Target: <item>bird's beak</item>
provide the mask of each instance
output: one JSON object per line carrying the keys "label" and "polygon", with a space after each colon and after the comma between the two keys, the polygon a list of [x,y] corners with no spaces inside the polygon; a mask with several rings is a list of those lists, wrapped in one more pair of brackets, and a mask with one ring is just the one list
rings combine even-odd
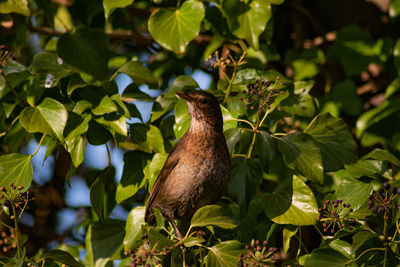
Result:
{"label": "bird's beak", "polygon": [[176,94],[177,96],[183,98],[185,100],[190,102],[191,101],[191,97],[186,93],[183,91],[177,91]]}

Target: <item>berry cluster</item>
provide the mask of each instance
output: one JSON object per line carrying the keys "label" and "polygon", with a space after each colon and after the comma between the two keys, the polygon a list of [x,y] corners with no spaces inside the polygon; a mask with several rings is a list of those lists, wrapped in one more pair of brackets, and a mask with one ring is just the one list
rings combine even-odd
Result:
{"label": "berry cluster", "polygon": [[209,56],[207,60],[214,69],[218,68],[223,71],[225,71],[227,66],[230,66],[237,67],[246,63],[245,58],[247,54],[246,50],[239,59],[234,59],[229,52],[229,55],[228,53],[229,58],[223,56],[219,57],[219,55],[218,51],[215,51],[214,56]]}
{"label": "berry cluster", "polygon": [[1,250],[5,253],[13,249],[16,249],[17,244],[15,235],[12,229],[10,229],[10,232],[2,232],[0,238],[0,244]]}
{"label": "berry cluster", "polygon": [[272,103],[274,98],[286,92],[282,90],[281,91],[276,89],[276,85],[280,79],[278,75],[275,82],[268,81],[255,79],[255,82],[251,84],[247,84],[247,90],[243,90],[243,94],[248,95],[244,98],[241,98],[242,101],[245,101],[247,107],[249,107],[252,111],[258,104],[258,111],[260,115],[263,110],[267,110],[271,108],[270,103]]}
{"label": "berry cluster", "polygon": [[350,229],[352,224],[353,224],[357,221],[354,218],[350,218],[353,209],[350,208],[350,204],[343,203],[343,200],[339,199],[334,200],[326,200],[323,206],[319,210],[318,219],[322,224],[323,232],[329,232],[333,234],[337,231],[343,229],[343,228]]}
{"label": "berry cluster", "polygon": [[140,238],[144,241],[143,243],[138,249],[135,254],[133,250],[129,250],[126,254],[129,254],[131,258],[131,262],[130,266],[134,267],[139,266],[161,266],[161,258],[158,256],[163,256],[167,255],[169,251],[169,247],[165,247],[160,251],[157,247],[157,243],[153,246],[151,246],[150,241],[147,234],[143,234]]}
{"label": "berry cluster", "polygon": [[389,220],[389,216],[391,211],[394,207],[395,205],[393,202],[396,197],[400,194],[400,188],[392,188],[392,190],[390,190],[390,185],[387,181],[383,185],[384,190],[381,192],[373,192],[368,198],[368,206],[367,206],[372,212],[373,216],[378,216],[378,214],[383,214],[384,220]]}
{"label": "berry cluster", "polygon": [[246,245],[247,255],[240,254],[239,256],[238,267],[255,266],[259,267],[270,266],[274,266],[275,262],[279,259],[279,255],[276,253],[278,249],[274,247],[268,247],[268,241],[263,241],[262,243],[258,240],[254,241],[253,239],[251,246]]}
{"label": "berry cluster", "polygon": [[10,57],[9,51],[5,49],[5,45],[0,45],[0,74],[4,73],[2,68],[6,66]]}
{"label": "berry cluster", "polygon": [[13,206],[17,209],[18,209],[22,212],[27,206],[27,202],[30,201],[28,191],[24,192],[23,193],[24,187],[23,185],[15,186],[13,182],[10,182],[10,184],[9,188],[1,187],[0,188],[0,203],[2,203],[3,208],[0,212],[1,214],[3,211],[8,215],[9,215],[12,220],[14,219],[15,214],[12,214],[12,209],[9,209]]}

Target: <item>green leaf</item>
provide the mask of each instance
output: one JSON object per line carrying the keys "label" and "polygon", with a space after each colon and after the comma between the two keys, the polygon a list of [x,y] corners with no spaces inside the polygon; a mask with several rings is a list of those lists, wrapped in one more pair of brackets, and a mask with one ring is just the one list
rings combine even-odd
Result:
{"label": "green leaf", "polygon": [[130,5],[135,1],[133,0],[103,0],[103,4],[105,16],[106,20],[108,20],[115,9],[116,8],[122,8],[126,7]]}
{"label": "green leaf", "polygon": [[362,109],[362,102],[356,91],[357,89],[356,84],[352,80],[348,79],[343,81],[336,84],[335,85],[332,90],[328,96],[328,101],[331,101],[335,103],[341,111],[353,116],[358,116]]}
{"label": "green leaf", "polygon": [[[305,82],[301,81],[297,81],[294,85],[295,86],[293,94],[291,94],[285,99],[281,103],[281,107],[284,111],[296,116],[311,117],[315,114],[317,108],[313,97],[309,93],[315,82],[311,81]],[[279,95],[278,98],[283,96]],[[273,101],[276,102],[276,100]]]}
{"label": "green leaf", "polygon": [[292,63],[294,70],[295,76],[295,80],[300,81],[307,79],[309,79],[314,77],[319,73],[319,69],[317,65],[313,62],[305,59],[300,58],[293,61]]}
{"label": "green leaf", "polygon": [[239,127],[235,127],[229,129],[224,132],[224,136],[225,136],[228,149],[231,155],[232,154],[234,153],[234,149],[236,145],[242,137],[243,135],[246,131],[250,131],[250,129],[243,128]]}
{"label": "green leaf", "polygon": [[190,91],[200,87],[199,86],[198,84],[192,77],[185,75],[181,75],[177,77],[169,88],[165,95],[166,98],[172,98],[176,99],[176,92],[179,91]]}
{"label": "green leaf", "polygon": [[222,2],[221,11],[228,22],[228,26],[231,32],[236,36],[247,41],[252,47],[258,50],[259,41],[258,40],[259,36],[264,30],[268,21],[270,20],[271,16],[271,6],[268,1],[258,0],[249,1],[247,4],[242,1],[238,0],[226,0]]}
{"label": "green leaf", "polygon": [[145,164],[151,157],[150,155],[140,151],[128,151],[123,155],[124,165],[121,180],[117,187],[116,196],[115,200],[118,204],[136,194],[138,190],[144,186],[147,180],[144,177],[143,169]]}
{"label": "green leaf", "polygon": [[[363,207],[365,207],[368,201],[368,196],[372,193],[373,189],[372,185],[370,183],[366,183],[350,178],[344,178],[337,188],[335,194],[337,199],[342,199],[343,203],[347,203],[351,205],[351,207],[354,211],[358,210]],[[356,194],[353,192],[357,192]]]}
{"label": "green leaf", "polygon": [[14,12],[25,16],[29,16],[30,14],[30,10],[28,4],[28,0],[9,0],[5,1],[1,1],[0,4],[0,13],[6,14]]}
{"label": "green leaf", "polygon": [[283,229],[283,244],[284,252],[287,253],[290,247],[290,242],[292,237],[295,236],[298,230],[298,227],[295,227],[288,225]]}
{"label": "green leaf", "polygon": [[[395,93],[399,91],[400,91],[400,78],[396,78],[389,84],[385,91],[385,98],[387,99],[393,95]],[[399,4],[400,2],[400,0],[399,0]]]}
{"label": "green leaf", "polygon": [[43,52],[35,55],[32,63],[30,66],[32,72],[38,80],[38,85],[41,87],[50,88],[56,86],[63,77],[69,76],[72,72],[63,62],[62,58],[58,58],[56,54],[47,52]]}
{"label": "green leaf", "polygon": [[145,179],[147,181],[149,181],[149,186],[148,188],[150,192],[159,174],[168,156],[166,153],[158,153],[156,154],[155,154],[152,160],[148,162],[148,163],[144,169]]}
{"label": "green leaf", "polygon": [[131,60],[125,64],[120,68],[116,71],[119,73],[124,73],[131,77],[137,85],[138,84],[147,84],[151,87],[156,88],[158,84],[158,80],[149,69],[141,64],[140,62]]}
{"label": "green leaf", "polygon": [[263,203],[266,214],[271,220],[279,224],[290,224],[298,226],[311,225],[315,223],[318,215],[318,207],[313,193],[309,187],[297,176],[293,176],[293,178],[280,185],[280,187],[271,194],[265,194]]}
{"label": "green leaf", "polygon": [[27,155],[16,153],[11,153],[13,154],[8,154],[0,156],[0,187],[8,188],[11,182],[13,182],[15,186],[23,185],[24,187],[23,191],[28,190],[32,181],[33,175],[33,169],[30,161],[31,159],[31,155]]}
{"label": "green leaf", "polygon": [[59,38],[57,45],[57,53],[65,62],[81,71],[82,71],[90,75],[99,80],[105,80],[108,75],[108,60],[110,56],[110,51],[107,37],[103,31],[84,27],[78,27],[74,33],[67,32]]}
{"label": "green leaf", "polygon": [[21,112],[20,119],[21,123],[26,130],[27,131],[32,133],[36,132],[40,132],[46,134],[56,137],[59,141],[63,142],[63,131],[67,121],[68,114],[66,109],[63,104],[52,98],[46,98],[36,107],[27,107]]}
{"label": "green leaf", "polygon": [[366,159],[361,159],[356,162],[357,163],[345,165],[348,175],[354,178],[358,178],[364,176],[376,176],[374,175],[382,176],[388,179],[392,179],[392,173],[390,164],[386,162],[380,160]]}
{"label": "green leaf", "polygon": [[153,151],[156,153],[165,153],[164,142],[163,137],[160,130],[155,126],[151,124],[148,125],[144,124],[132,124],[130,127],[130,139],[134,147],[145,152],[150,153]]}
{"label": "green leaf", "polygon": [[255,144],[255,151],[258,156],[260,160],[260,163],[264,166],[268,164],[274,158],[276,151],[276,145],[274,140],[268,132],[264,131],[259,131],[257,134]]}
{"label": "green leaf", "polygon": [[189,237],[184,240],[184,246],[187,247],[192,247],[202,243],[206,241],[205,239],[198,237],[191,236],[193,237]]}
{"label": "green leaf", "polygon": [[216,205],[209,205],[204,207],[203,207],[196,211],[196,212],[191,220],[191,227],[216,226],[225,229],[232,229],[237,227],[237,225],[233,219],[229,217],[224,215],[224,208],[220,206]]}
{"label": "green leaf", "polygon": [[62,263],[72,267],[83,267],[84,265],[77,261],[77,259],[76,261],[72,255],[65,251],[57,249],[55,249],[45,253],[42,257],[54,260],[54,261]]}
{"label": "green leaf", "polygon": [[342,119],[333,117],[328,113],[321,113],[317,116],[316,116],[304,131],[314,138],[320,148],[324,170],[327,171],[335,171],[343,168],[344,164],[354,163],[357,159],[357,145],[346,124]]}
{"label": "green leaf", "polygon": [[115,255],[119,255],[122,248],[122,244],[125,233],[124,229],[125,225],[124,221],[112,219],[109,219],[103,222],[95,222],[89,226],[85,239],[86,249],[90,266],[104,266],[109,259]]}
{"label": "green leaf", "polygon": [[95,120],[107,128],[111,133],[116,132],[122,135],[126,136],[128,135],[127,128],[126,117],[122,115],[117,115],[116,117],[112,116],[108,117],[104,116],[97,118]]}
{"label": "green leaf", "polygon": [[117,112],[118,110],[118,108],[116,104],[112,101],[108,95],[107,95],[102,98],[100,104],[99,102],[98,106],[91,110],[94,115],[103,115],[108,113]]}
{"label": "green leaf", "polygon": [[230,241],[225,241],[218,244],[212,247],[208,247],[209,252],[206,257],[206,267],[228,267],[237,266],[238,262],[238,256],[240,253],[244,253],[244,249],[241,249],[241,245],[238,241],[234,240],[228,240]]}
{"label": "green leaf", "polygon": [[179,140],[189,128],[190,124],[190,116],[188,113],[187,105],[184,99],[179,99],[175,106],[175,123],[173,127],[175,135]]}
{"label": "green leaf", "polygon": [[164,8],[156,9],[150,16],[148,24],[149,31],[156,41],[158,43],[165,48],[179,54],[184,52],[189,42],[199,34],[201,23],[205,14],[205,10],[202,2],[194,0],[186,1],[176,10],[171,10]]}
{"label": "green leaf", "polygon": [[261,167],[258,160],[250,158],[250,159],[240,157],[232,159],[231,176],[229,184],[227,188],[228,193],[240,206],[242,213],[246,210],[248,204],[255,195],[260,184],[262,180],[262,174]]}
{"label": "green leaf", "polygon": [[354,234],[352,238],[353,241],[352,246],[352,253],[355,254],[356,254],[357,250],[368,240],[372,238],[377,237],[377,235],[368,231],[359,231]]}
{"label": "green leaf", "polygon": [[382,161],[388,161],[395,165],[400,166],[400,160],[395,156],[393,154],[386,150],[376,148],[373,151],[362,157],[364,159],[374,159]]}
{"label": "green leaf", "polygon": [[334,267],[345,266],[345,264],[349,262],[349,259],[338,252],[332,249],[328,248],[320,248],[312,251],[311,256],[307,257],[305,263],[305,267],[318,267],[322,266],[327,267]]}
{"label": "green leaf", "polygon": [[72,117],[76,117],[73,127],[75,127],[66,134],[65,130],[64,131],[64,136],[66,135],[65,140],[67,151],[70,153],[71,159],[75,167],[78,167],[82,162],[84,158],[84,154],[87,141],[85,140],[83,136],[88,130],[89,126],[89,122],[92,117],[90,114],[87,115],[83,118],[79,116],[75,113],[71,112],[69,116],[69,120],[65,129],[69,128],[68,127],[68,123],[69,124]]}
{"label": "green leaf", "polygon": [[400,0],[392,0],[389,8],[389,13],[390,17],[395,18],[393,17],[397,17],[400,13]]}
{"label": "green leaf", "polygon": [[282,137],[278,137],[274,136],[276,138],[279,151],[283,154],[284,160],[288,167],[295,170],[307,178],[313,181],[318,183],[323,184],[324,179],[323,172],[323,167],[321,153],[319,146],[313,138],[309,135],[305,133],[293,133]]}
{"label": "green leaf", "polygon": [[353,259],[354,258],[354,254],[352,250],[352,248],[350,244],[342,240],[338,239],[336,239],[329,243],[329,246],[336,251],[340,253],[344,256],[349,259]]}
{"label": "green leaf", "polygon": [[116,202],[115,201],[115,187],[114,183],[115,173],[116,169],[112,166],[101,171],[99,177],[91,184],[90,189],[90,201],[93,209],[101,221],[105,221],[115,206]]}
{"label": "green leaf", "polygon": [[127,250],[132,249],[133,250],[137,248],[140,244],[141,242],[142,226],[145,222],[144,223],[145,207],[143,206],[137,206],[129,212],[128,217],[126,222],[125,231],[126,232],[125,236],[123,240],[123,244],[126,251]]}

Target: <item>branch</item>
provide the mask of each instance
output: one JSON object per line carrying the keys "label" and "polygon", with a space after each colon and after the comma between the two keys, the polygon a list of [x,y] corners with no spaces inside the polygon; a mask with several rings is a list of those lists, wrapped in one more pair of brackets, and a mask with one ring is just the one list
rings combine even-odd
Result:
{"label": "branch", "polygon": [[[142,46],[150,46],[155,42],[152,36],[148,35],[144,35],[130,31],[116,31],[112,32],[105,33],[111,41],[131,41],[137,45]],[[64,30],[56,30],[49,27],[40,27],[31,25],[29,28],[29,32],[37,33],[45,36],[49,36],[60,37],[67,32]],[[206,43],[210,43],[212,39],[212,35],[199,35],[195,37],[194,41],[199,44]]]}

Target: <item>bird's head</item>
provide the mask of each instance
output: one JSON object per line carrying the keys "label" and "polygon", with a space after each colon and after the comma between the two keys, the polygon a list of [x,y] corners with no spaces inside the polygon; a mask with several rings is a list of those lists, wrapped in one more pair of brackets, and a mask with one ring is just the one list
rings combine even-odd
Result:
{"label": "bird's head", "polygon": [[176,94],[187,102],[188,108],[188,112],[191,117],[191,128],[199,126],[206,124],[210,126],[214,129],[222,132],[223,122],[221,110],[217,99],[211,94],[204,91],[194,91],[188,94],[182,91],[178,91]]}

